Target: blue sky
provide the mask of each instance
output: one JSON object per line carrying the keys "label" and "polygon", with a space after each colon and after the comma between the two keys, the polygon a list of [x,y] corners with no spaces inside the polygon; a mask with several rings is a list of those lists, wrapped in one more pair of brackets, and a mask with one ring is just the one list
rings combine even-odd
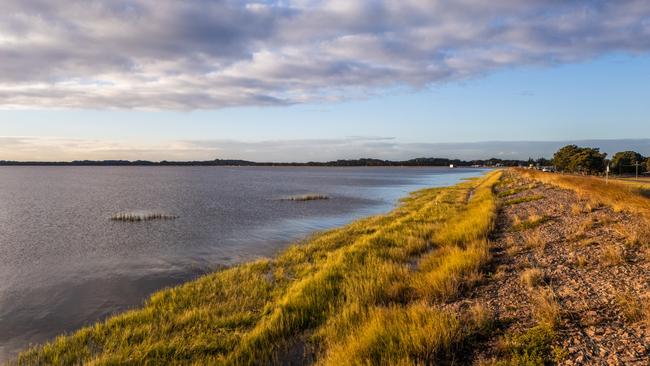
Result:
{"label": "blue sky", "polygon": [[[650,138],[650,63],[649,44],[637,44],[640,31],[650,33],[650,6],[622,29],[600,29],[599,18],[629,15],[591,2],[579,2],[583,7],[555,9],[561,14],[574,16],[590,11],[573,37],[603,38],[603,42],[566,44],[546,29],[538,35],[521,24],[540,18],[537,28],[545,26],[548,18],[535,2],[512,11],[505,0],[486,21],[508,15],[515,19],[499,33],[500,39],[490,36],[487,47],[452,37],[418,18],[404,24],[387,23],[393,32],[409,29],[416,22],[433,35],[431,48],[394,52],[412,52],[414,56],[401,59],[393,53],[395,40],[382,39],[385,29],[376,30],[374,25],[359,31],[357,25],[341,24],[341,31],[319,41],[329,44],[363,33],[362,42],[381,41],[382,53],[354,49],[343,55],[325,46],[315,49],[303,45],[312,35],[288,36],[279,31],[276,38],[262,40],[270,45],[251,54],[260,63],[250,66],[250,55],[240,59],[238,46],[230,44],[227,59],[217,50],[208,70],[198,76],[187,70],[186,60],[179,61],[178,51],[162,46],[143,56],[129,49],[123,52],[130,61],[143,64],[172,63],[161,75],[158,65],[139,73],[113,65],[80,68],[78,61],[92,61],[70,51],[70,63],[63,63],[37,77],[0,77],[0,132],[4,147],[0,145],[0,159],[34,160],[115,158],[128,159],[184,159],[243,158],[255,160],[322,160],[368,156],[399,159],[420,156],[456,155],[465,158],[488,157],[495,154],[522,158],[534,153],[548,155],[546,150],[500,149],[498,143],[470,153],[436,144],[493,141],[549,141],[548,152],[559,141]],[[184,80],[192,77],[201,80],[218,72],[240,75],[243,68],[251,78],[212,79],[210,83],[193,87]],[[317,6],[297,8],[307,17],[315,11],[335,11],[338,19],[349,13],[354,24],[357,8],[322,9]],[[448,9],[459,18],[448,26],[464,27],[475,8]],[[189,36],[208,40],[192,51],[205,53],[208,46],[220,40],[221,27],[209,35]],[[29,66],[0,61],[0,70],[30,73]],[[328,61],[340,57],[333,65],[318,70],[319,60],[308,62],[312,53]],[[140,89],[138,82],[145,74],[162,86]],[[622,4],[637,14],[643,3],[631,1]],[[242,31],[244,39],[259,47],[258,36]],[[4,51],[24,57],[11,42],[4,44]],[[553,31],[571,20],[561,19],[547,26]],[[208,18],[207,24],[224,26],[222,18]],[[302,51],[301,64],[285,60]],[[386,6],[380,14],[407,11]],[[64,9],[52,13],[53,19],[66,16]],[[141,13],[165,21],[165,14]],[[446,56],[442,66],[437,60],[443,49]],[[184,75],[183,83],[167,75]],[[607,36],[617,34],[619,47]],[[14,12],[30,13],[19,4]],[[188,2],[201,9],[206,2]],[[147,1],[132,1],[145,9]],[[475,34],[484,35],[487,28],[479,28]],[[12,90],[21,97],[5,96]],[[503,55],[502,49],[517,49]],[[167,85],[179,91],[170,94]],[[403,42],[414,33],[410,29]],[[274,13],[270,20],[283,17]]]}

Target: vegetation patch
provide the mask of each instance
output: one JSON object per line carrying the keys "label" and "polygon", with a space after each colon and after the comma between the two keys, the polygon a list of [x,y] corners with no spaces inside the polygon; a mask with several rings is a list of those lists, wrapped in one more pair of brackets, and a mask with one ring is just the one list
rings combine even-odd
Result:
{"label": "vegetation patch", "polygon": [[498,193],[498,197],[501,198],[508,197],[529,189],[531,188],[528,186],[520,186],[514,188],[508,189]]}
{"label": "vegetation patch", "polygon": [[124,212],[118,213],[111,215],[110,220],[116,221],[137,222],[141,221],[160,220],[172,220],[178,218],[178,216],[159,212],[139,211],[133,211],[129,212]]}
{"label": "vegetation patch", "polygon": [[520,231],[525,230],[532,229],[543,224],[551,219],[550,216],[544,215],[543,216],[537,215],[531,215],[527,220],[514,222],[511,228],[511,231]]}
{"label": "vegetation patch", "polygon": [[616,295],[615,300],[616,304],[627,323],[633,323],[641,321],[646,321],[646,323],[650,324],[650,298],[641,299],[629,292],[621,293]]}
{"label": "vegetation patch", "polygon": [[328,195],[320,194],[305,194],[301,195],[296,195],[287,197],[282,199],[282,200],[291,201],[303,201],[322,200],[326,200],[330,198]]}
{"label": "vegetation patch", "polygon": [[510,200],[505,201],[503,204],[505,206],[521,204],[522,203],[534,201],[543,199],[545,197],[542,195],[529,195],[531,196],[522,197]]}
{"label": "vegetation patch", "polygon": [[522,284],[531,289],[536,287],[544,283],[546,279],[544,273],[541,269],[537,268],[531,268],[524,270],[520,276],[520,280]]}
{"label": "vegetation patch", "polygon": [[521,334],[513,335],[506,335],[501,341],[499,347],[499,352],[501,355],[499,360],[487,363],[487,365],[496,366],[543,366],[555,362],[554,350],[551,344],[557,335],[551,327],[544,325],[538,325]]}
{"label": "vegetation patch", "polygon": [[526,177],[574,191],[584,198],[595,204],[604,204],[610,206],[616,211],[620,211],[625,210],[643,215],[646,219],[650,219],[650,201],[637,187],[618,181],[611,180],[607,183],[604,179],[597,177],[546,173],[533,170],[518,169],[517,171]]}
{"label": "vegetation patch", "polygon": [[623,264],[625,261],[625,257],[623,249],[616,246],[612,244],[606,246],[602,249],[601,256],[601,260],[602,264],[609,266],[614,266]]}

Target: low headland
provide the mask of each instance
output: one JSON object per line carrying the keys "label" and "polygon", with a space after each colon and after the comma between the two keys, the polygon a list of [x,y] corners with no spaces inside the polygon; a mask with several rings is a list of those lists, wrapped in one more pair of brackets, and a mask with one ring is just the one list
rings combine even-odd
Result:
{"label": "low headland", "polygon": [[598,364],[647,365],[650,358],[650,203],[643,185],[604,179],[520,169],[494,170],[483,176],[451,187],[420,190],[410,195],[390,213],[359,220],[344,227],[315,234],[272,258],[256,260],[213,273],[191,282],[155,293],[142,308],[129,311],[23,352],[12,363],[27,365],[49,364],[60,365],[81,364],[104,365],[127,364],[257,365],[270,364],[367,365],[455,364],[497,365]]}

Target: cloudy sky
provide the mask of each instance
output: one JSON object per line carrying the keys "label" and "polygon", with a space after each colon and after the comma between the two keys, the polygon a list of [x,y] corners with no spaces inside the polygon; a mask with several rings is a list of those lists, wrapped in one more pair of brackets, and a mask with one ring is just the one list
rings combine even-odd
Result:
{"label": "cloudy sky", "polygon": [[650,136],[650,2],[644,0],[599,1],[521,0],[288,1],[110,0],[80,1],[4,0],[0,3],[0,159],[33,160],[106,159],[187,159],[244,158],[254,160],[302,161],[364,156],[399,159],[418,156],[487,157],[497,154],[516,157],[544,155],[562,141],[591,140],[607,149],[634,143],[641,152],[650,155],[646,139]]}

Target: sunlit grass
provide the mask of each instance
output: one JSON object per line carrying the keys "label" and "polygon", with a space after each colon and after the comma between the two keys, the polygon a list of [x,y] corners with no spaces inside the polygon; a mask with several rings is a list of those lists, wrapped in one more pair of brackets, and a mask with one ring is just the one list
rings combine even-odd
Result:
{"label": "sunlit grass", "polygon": [[618,211],[624,210],[639,213],[650,219],[650,200],[644,187],[628,182],[624,182],[616,180],[611,180],[607,182],[603,179],[598,177],[567,175],[555,173],[547,173],[534,170],[529,170],[519,169],[518,172],[523,175],[545,183],[551,184],[574,191],[591,202],[605,204],[613,208]]}
{"label": "sunlit grass", "polygon": [[23,364],[210,364],[248,365],[292,361],[290,349],[299,347],[321,364],[396,364],[431,363],[450,357],[460,346],[488,328],[492,316],[478,306],[460,314],[441,309],[441,303],[458,296],[482,278],[481,269],[489,258],[487,237],[494,224],[497,206],[493,189],[502,173],[494,173],[447,188],[426,189],[413,194],[391,213],[360,220],[344,227],[319,234],[287,249],[277,257],[239,265],[154,294],[141,309],[129,311],[22,353],[18,361]]}

